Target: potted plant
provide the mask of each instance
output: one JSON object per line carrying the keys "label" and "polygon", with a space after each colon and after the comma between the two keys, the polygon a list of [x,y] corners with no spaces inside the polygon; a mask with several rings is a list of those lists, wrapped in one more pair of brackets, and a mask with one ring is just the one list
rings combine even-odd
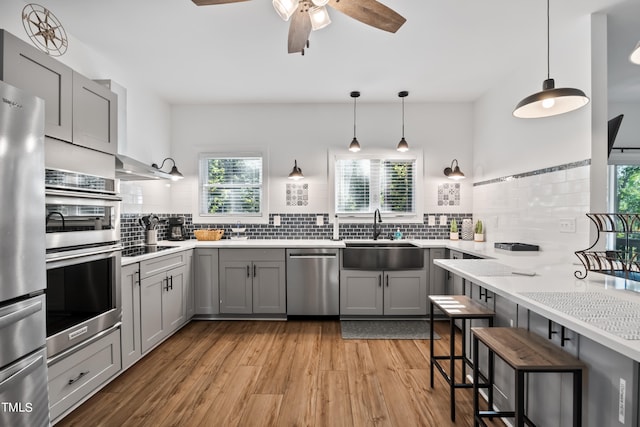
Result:
{"label": "potted plant", "polygon": [[454,217],[451,221],[450,226],[450,240],[457,240],[459,239],[458,228],[457,222],[455,218]]}
{"label": "potted plant", "polygon": [[479,220],[475,223],[474,232],[474,241],[479,242],[483,242],[484,240],[484,231],[483,224],[481,220]]}

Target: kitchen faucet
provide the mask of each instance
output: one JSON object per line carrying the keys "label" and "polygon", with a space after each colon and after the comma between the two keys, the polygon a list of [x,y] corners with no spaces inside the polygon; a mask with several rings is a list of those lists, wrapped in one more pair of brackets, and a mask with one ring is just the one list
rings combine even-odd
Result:
{"label": "kitchen faucet", "polygon": [[381,217],[379,209],[374,210],[373,223],[373,240],[377,240],[378,237],[381,233],[381,229],[380,231],[378,227],[379,223],[382,223]]}

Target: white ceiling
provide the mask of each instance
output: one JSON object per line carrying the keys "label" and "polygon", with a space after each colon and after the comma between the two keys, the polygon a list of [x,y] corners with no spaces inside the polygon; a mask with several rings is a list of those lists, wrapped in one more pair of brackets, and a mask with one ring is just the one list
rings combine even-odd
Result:
{"label": "white ceiling", "polygon": [[[304,56],[287,53],[288,24],[277,16],[269,0],[255,0],[232,4],[198,7],[189,0],[41,0],[37,2],[50,9],[63,24],[68,34],[110,59],[131,68],[154,91],[171,103],[284,102],[345,102],[351,90],[361,90],[360,102],[388,102],[396,98],[399,90],[410,90],[407,102],[424,101],[443,102],[472,101],[499,81],[500,77],[521,65],[526,56],[539,56],[543,67],[545,59],[545,1],[538,0],[381,0],[406,18],[406,24],[394,35],[372,28],[330,9],[332,25],[311,34],[309,48]],[[578,19],[619,3],[623,0],[553,0],[551,4],[551,38],[562,20]],[[636,26],[636,42],[640,37],[640,29]],[[635,13],[636,21],[640,21],[640,13]]]}

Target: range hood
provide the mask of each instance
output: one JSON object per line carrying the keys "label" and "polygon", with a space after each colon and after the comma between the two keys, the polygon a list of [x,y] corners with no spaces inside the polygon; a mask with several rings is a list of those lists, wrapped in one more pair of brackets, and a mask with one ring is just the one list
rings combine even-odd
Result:
{"label": "range hood", "polygon": [[154,168],[150,165],[139,161],[127,156],[119,154],[116,154],[116,178],[126,181],[151,180],[165,179],[169,180],[173,177],[168,173],[166,173],[158,169]]}

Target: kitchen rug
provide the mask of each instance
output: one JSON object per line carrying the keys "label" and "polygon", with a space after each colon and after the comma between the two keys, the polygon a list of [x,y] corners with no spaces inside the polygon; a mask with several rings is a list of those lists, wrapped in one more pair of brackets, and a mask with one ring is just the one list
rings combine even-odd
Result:
{"label": "kitchen rug", "polygon": [[[409,340],[414,339],[429,339],[429,322],[424,320],[341,320],[342,339],[405,339]],[[434,340],[440,338],[434,331]]]}

